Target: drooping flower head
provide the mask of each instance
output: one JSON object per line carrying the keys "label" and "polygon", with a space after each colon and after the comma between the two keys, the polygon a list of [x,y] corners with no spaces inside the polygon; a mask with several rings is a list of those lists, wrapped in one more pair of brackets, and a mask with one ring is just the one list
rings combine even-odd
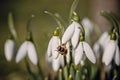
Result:
{"label": "drooping flower head", "polygon": [[[68,42],[65,44],[64,44],[67,49],[67,53],[65,54],[61,54],[60,51],[59,51],[60,50],[64,51],[62,47],[61,46],[59,35],[59,28],[57,28],[54,32],[54,33],[52,37],[49,42],[47,50],[47,56],[46,54],[47,60],[47,62],[50,64],[54,71],[59,71],[57,70],[61,67],[59,66],[64,66],[65,65],[64,60],[64,56],[66,56],[66,62],[69,63],[70,62],[70,58],[69,54],[70,52],[69,47],[69,43]],[[59,48],[59,50],[58,50],[58,46]]]}
{"label": "drooping flower head", "polygon": [[16,49],[16,44],[14,39],[10,38],[11,39],[6,40],[4,47],[5,57],[7,61],[11,61],[12,57],[15,55]]}
{"label": "drooping flower head", "polygon": [[81,27],[81,26],[77,21],[79,20],[77,16],[76,18],[77,15],[75,15],[72,20],[72,22],[67,28],[64,33],[62,37],[62,44],[66,44],[67,42],[71,40],[71,41],[73,48],[76,48],[78,44],[80,35]]}
{"label": "drooping flower head", "polygon": [[28,57],[33,64],[36,65],[37,65],[38,61],[37,53],[34,43],[33,43],[31,34],[29,31],[28,35],[29,33],[28,38],[28,39],[22,43],[22,44],[18,50],[16,57],[16,63],[20,62],[25,56],[29,56]]}
{"label": "drooping flower head", "polygon": [[82,61],[80,60],[84,60],[83,59],[84,54],[92,63],[96,63],[96,58],[92,50],[92,49],[87,42],[84,41],[84,38],[81,38],[79,43],[77,47],[74,52],[74,61],[75,65],[77,65]]}
{"label": "drooping flower head", "polygon": [[106,47],[105,48],[102,59],[102,62],[105,63],[106,66],[110,64],[114,57],[114,60],[116,64],[116,65],[120,65],[120,53],[118,45],[118,37],[116,31],[116,29],[113,29],[112,33],[110,35],[109,41],[110,40]]}
{"label": "drooping flower head", "polygon": [[105,49],[106,46],[108,46],[108,44],[110,41],[109,37],[110,39],[110,37],[108,32],[104,32],[100,37],[97,42],[96,41],[93,47],[93,49],[97,58],[98,60],[100,56],[100,55]]}

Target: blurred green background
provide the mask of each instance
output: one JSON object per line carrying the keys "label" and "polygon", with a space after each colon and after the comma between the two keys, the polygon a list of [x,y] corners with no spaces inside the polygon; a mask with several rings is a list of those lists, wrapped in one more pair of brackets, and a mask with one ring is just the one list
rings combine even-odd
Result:
{"label": "blurred green background", "polygon": [[[56,12],[60,14],[66,22],[68,25],[68,18],[71,5],[73,1],[74,0],[0,0],[0,80],[27,80],[27,76],[28,76],[24,62],[25,61],[22,61],[18,64],[16,64],[14,58],[13,58],[11,62],[7,62],[4,55],[4,44],[10,34],[9,28],[8,25],[8,13],[11,12],[13,13],[14,21],[15,28],[18,34],[20,41],[19,46],[18,44],[18,48],[22,42],[25,41],[27,33],[26,30],[26,26],[27,22],[32,14],[36,14],[36,18],[32,20],[31,25],[31,27],[35,44],[36,44],[37,50],[39,56],[40,62],[40,64],[44,73],[44,75],[47,75],[50,70],[45,60],[45,55],[47,48],[48,43],[50,38],[51,37],[54,30],[58,25],[56,24],[55,20],[48,15],[44,13],[42,13],[46,10],[50,11],[50,12],[54,13]],[[80,1],[76,10],[76,11],[79,15],[81,17],[87,16],[88,17],[90,16],[89,11],[90,5],[89,0],[80,0]],[[36,66],[32,65],[31,65],[33,70],[37,69],[36,68]]]}

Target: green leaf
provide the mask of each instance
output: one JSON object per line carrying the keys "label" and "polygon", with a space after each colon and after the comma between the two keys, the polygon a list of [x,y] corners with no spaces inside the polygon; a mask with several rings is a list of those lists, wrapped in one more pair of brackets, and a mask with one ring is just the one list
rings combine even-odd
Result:
{"label": "green leaf", "polygon": [[18,37],[17,36],[16,29],[15,31],[14,24],[13,15],[10,11],[8,14],[8,25],[11,33],[14,39],[17,40]]}

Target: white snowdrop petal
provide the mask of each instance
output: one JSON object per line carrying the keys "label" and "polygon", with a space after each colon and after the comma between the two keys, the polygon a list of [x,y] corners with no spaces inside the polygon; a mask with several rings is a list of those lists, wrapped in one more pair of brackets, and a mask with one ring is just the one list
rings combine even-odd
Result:
{"label": "white snowdrop petal", "polygon": [[82,43],[80,42],[78,46],[75,50],[74,57],[74,61],[75,65],[78,65],[82,59],[83,53]]}
{"label": "white snowdrop petal", "polygon": [[64,56],[63,55],[59,55],[60,64],[63,68],[65,64],[64,63]]}
{"label": "white snowdrop petal", "polygon": [[36,49],[34,44],[30,41],[28,43],[28,56],[31,62],[35,65],[37,65],[38,59]]}
{"label": "white snowdrop petal", "polygon": [[78,45],[80,34],[80,28],[81,26],[77,24],[79,23],[74,23],[75,25],[75,30],[73,35],[71,39],[72,44],[73,48],[76,48],[77,44]]}
{"label": "white snowdrop petal", "polygon": [[52,41],[53,37],[52,37],[49,42],[47,50],[47,54],[48,56],[52,56]]}
{"label": "white snowdrop petal", "polygon": [[89,43],[83,42],[83,46],[84,48],[85,54],[89,60],[93,63],[96,63],[96,58],[91,48],[88,44]]}
{"label": "white snowdrop petal", "polygon": [[82,23],[85,27],[85,32],[87,29],[88,33],[93,31],[93,24],[88,18],[84,18],[82,21]]}
{"label": "white snowdrop petal", "polygon": [[98,42],[101,46],[104,50],[105,48],[108,44],[110,41],[109,35],[108,32],[104,32],[99,39]]}
{"label": "white snowdrop petal", "polygon": [[115,58],[115,62],[119,67],[120,63],[120,53],[118,45],[116,45],[116,50],[114,60]]}
{"label": "white snowdrop petal", "polygon": [[96,42],[93,46],[93,50],[97,59],[98,58],[100,57],[100,46],[98,42]]}
{"label": "white snowdrop petal", "polygon": [[103,54],[102,62],[106,64],[104,65],[109,65],[113,58],[115,50],[115,45],[116,47],[115,43],[116,45],[115,41],[111,40],[108,45],[105,49],[105,50]]}
{"label": "white snowdrop petal", "polygon": [[69,65],[70,62],[70,47],[69,42],[67,42],[66,47],[67,49],[66,60]]}
{"label": "white snowdrop petal", "polygon": [[93,31],[93,24],[88,18],[84,18],[82,21],[82,24],[85,30],[85,41],[86,41],[90,43],[91,41],[91,37],[90,36]]}
{"label": "white snowdrop petal", "polygon": [[60,66],[60,62],[58,57],[57,59],[53,59],[52,63],[52,67],[54,71],[58,71],[58,70]]}
{"label": "white snowdrop petal", "polygon": [[57,58],[59,54],[57,50],[57,48],[60,44],[60,38],[56,36],[53,36],[52,43],[52,54],[53,58]]}
{"label": "white snowdrop petal", "polygon": [[4,50],[6,59],[8,60],[6,61],[11,61],[12,58],[15,52],[15,41],[11,39],[8,39],[5,43]]}
{"label": "white snowdrop petal", "polygon": [[65,44],[70,40],[74,33],[75,27],[75,23],[74,25],[73,23],[69,25],[64,33],[62,37],[62,44]]}
{"label": "white snowdrop petal", "polygon": [[27,53],[28,41],[25,41],[20,47],[17,53],[16,58],[16,63],[20,62],[26,55]]}
{"label": "white snowdrop petal", "polygon": [[104,32],[100,37],[98,41],[99,43],[103,43],[108,36],[108,32]]}
{"label": "white snowdrop petal", "polygon": [[53,62],[52,58],[53,60],[52,56],[48,56],[46,53],[45,58],[47,63],[50,68],[52,68],[52,60]]}

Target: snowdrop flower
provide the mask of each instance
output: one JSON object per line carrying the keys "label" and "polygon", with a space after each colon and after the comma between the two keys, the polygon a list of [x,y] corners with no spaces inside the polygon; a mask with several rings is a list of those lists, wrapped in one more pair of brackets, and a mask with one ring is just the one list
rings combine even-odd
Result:
{"label": "snowdrop flower", "polygon": [[57,70],[61,67],[59,66],[64,66],[65,65],[64,62],[64,56],[66,56],[66,61],[69,65],[70,59],[70,52],[69,43],[68,41],[65,45],[67,49],[67,51],[66,55],[64,55],[60,54],[58,50],[58,46],[60,46],[60,45],[59,30],[58,32],[59,28],[57,28],[54,32],[54,33],[52,37],[49,42],[47,50],[47,54],[46,55],[47,59],[46,59],[48,63],[48,65],[49,63],[51,68],[51,64],[54,71],[59,71]]}
{"label": "snowdrop flower", "polygon": [[15,41],[13,39],[10,39],[6,40],[4,47],[5,56],[7,61],[11,61],[12,58],[15,53],[16,49],[15,51]]}
{"label": "snowdrop flower", "polygon": [[68,27],[64,33],[62,37],[62,44],[65,44],[71,39],[72,44],[73,48],[76,48],[78,44],[80,35],[79,36],[81,29],[81,25],[75,21],[73,21]]}
{"label": "snowdrop flower", "polygon": [[108,33],[109,32],[104,32],[98,40],[93,46],[93,49],[97,58],[101,57],[100,56],[100,52],[101,54],[103,52],[105,48],[108,44],[110,41],[109,37],[110,39],[110,37]]}
{"label": "snowdrop flower", "polygon": [[53,36],[52,37],[49,42],[47,50],[47,55],[50,57],[51,56],[56,59],[57,58],[59,54],[57,50],[57,48],[60,44],[59,32],[58,29],[59,31],[58,27],[54,32]]}
{"label": "snowdrop flower", "polygon": [[112,40],[111,39],[108,45],[105,49],[104,53],[103,54],[102,62],[105,63],[106,66],[110,64],[113,58],[114,58],[116,65],[120,65],[120,53],[119,48],[117,42],[118,41]]}
{"label": "snowdrop flower", "polygon": [[25,56],[29,56],[28,57],[33,64],[36,65],[37,65],[38,61],[38,59],[36,49],[34,43],[30,40],[28,40],[23,43],[22,44],[19,49],[16,56],[16,63],[20,62]]}
{"label": "snowdrop flower", "polygon": [[81,41],[75,50],[74,55],[74,61],[75,65],[78,65],[81,61],[84,55],[93,63],[96,63],[96,59],[94,54],[91,48],[88,43],[87,43],[84,41],[82,41],[82,43]]}

